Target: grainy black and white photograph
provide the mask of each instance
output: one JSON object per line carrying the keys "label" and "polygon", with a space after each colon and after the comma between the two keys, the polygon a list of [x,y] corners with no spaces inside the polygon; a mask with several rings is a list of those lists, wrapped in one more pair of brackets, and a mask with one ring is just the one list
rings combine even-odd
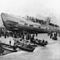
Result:
{"label": "grainy black and white photograph", "polygon": [[60,0],[0,0],[0,60],[60,60]]}

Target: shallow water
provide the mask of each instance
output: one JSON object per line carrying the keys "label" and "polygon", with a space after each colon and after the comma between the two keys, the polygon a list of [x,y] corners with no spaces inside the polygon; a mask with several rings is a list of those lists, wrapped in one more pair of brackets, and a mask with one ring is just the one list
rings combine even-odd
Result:
{"label": "shallow water", "polygon": [[0,57],[0,60],[60,60],[60,37],[57,41],[51,40],[45,33],[43,37],[43,34],[39,35],[39,37],[40,39],[44,39],[48,41],[50,43],[45,47],[38,47],[33,51],[35,52],[29,52],[21,51],[13,53],[8,54]]}

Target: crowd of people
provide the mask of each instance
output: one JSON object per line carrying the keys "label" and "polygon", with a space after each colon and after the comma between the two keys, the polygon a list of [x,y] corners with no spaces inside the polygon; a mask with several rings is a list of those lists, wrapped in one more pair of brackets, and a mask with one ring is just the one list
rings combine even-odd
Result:
{"label": "crowd of people", "polygon": [[[17,45],[19,42],[19,45],[21,41],[23,44],[22,46],[25,44],[29,45],[33,43],[34,44],[39,44],[44,46],[45,44],[46,46],[47,41],[43,40],[42,41],[38,39],[34,39],[36,38],[34,37],[38,35],[34,34],[26,33],[25,31],[21,32],[15,32],[17,31],[11,32],[13,31],[6,31],[8,30],[4,31],[6,30],[1,30],[0,33],[0,38],[3,37],[4,37],[4,40],[5,38],[7,43],[7,40],[9,45],[16,46],[16,43]],[[3,51],[2,49],[1,51],[2,47],[1,43],[0,45],[1,47],[0,46],[1,49],[0,48],[0,52],[4,52]],[[12,49],[16,50],[15,46],[14,48]]]}
{"label": "crowd of people", "polygon": [[57,32],[50,32],[49,34],[48,32],[48,37],[49,35],[51,39],[56,40],[57,40]]}
{"label": "crowd of people", "polygon": [[[6,38],[10,38],[11,40],[8,42],[11,44],[12,37],[14,39],[18,38],[17,39],[21,38],[20,39],[21,42],[21,40],[26,41],[30,41],[30,43],[34,42],[32,41],[35,40],[39,41],[39,39],[35,39],[35,37],[39,36],[36,34],[31,34],[25,31],[21,32],[17,31],[14,31],[14,32],[3,29],[0,31],[0,37],[2,37],[3,36],[6,40]],[[44,42],[44,41],[43,40],[43,42]]]}

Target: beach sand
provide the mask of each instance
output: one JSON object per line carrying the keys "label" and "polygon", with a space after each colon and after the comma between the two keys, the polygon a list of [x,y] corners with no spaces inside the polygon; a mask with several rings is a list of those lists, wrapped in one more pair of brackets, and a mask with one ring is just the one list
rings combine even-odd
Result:
{"label": "beach sand", "polygon": [[50,43],[45,47],[41,47],[41,46],[34,48],[36,49],[32,52],[20,51],[12,53],[6,55],[0,56],[0,60],[60,60],[60,38],[59,36],[57,41],[55,41],[49,38],[50,37],[46,34],[41,34],[37,37],[39,38],[43,40],[43,39],[48,41]]}

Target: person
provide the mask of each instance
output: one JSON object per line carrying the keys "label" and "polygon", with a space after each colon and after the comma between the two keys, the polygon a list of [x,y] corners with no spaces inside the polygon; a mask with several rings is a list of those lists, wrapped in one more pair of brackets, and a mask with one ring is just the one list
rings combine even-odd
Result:
{"label": "person", "polygon": [[57,40],[57,32],[55,32],[54,35],[53,39],[56,40]]}
{"label": "person", "polygon": [[5,39],[7,35],[7,32],[5,32],[4,35]]}
{"label": "person", "polygon": [[41,44],[43,47],[45,42],[44,40],[44,38]]}
{"label": "person", "polygon": [[22,35],[22,39],[24,39],[24,35]]}
{"label": "person", "polygon": [[34,42],[34,33],[31,37],[30,41],[33,42]]}
{"label": "person", "polygon": [[47,43],[49,42],[45,41],[45,45],[49,44]]}
{"label": "person", "polygon": [[52,38],[53,34],[51,31],[50,38]]}
{"label": "person", "polygon": [[57,32],[55,32],[54,36],[57,37]]}
{"label": "person", "polygon": [[29,40],[29,34],[26,35],[26,40]]}
{"label": "person", "polygon": [[36,33],[36,36],[38,36],[38,33]]}
{"label": "person", "polygon": [[10,46],[11,44],[11,39],[9,42]]}

